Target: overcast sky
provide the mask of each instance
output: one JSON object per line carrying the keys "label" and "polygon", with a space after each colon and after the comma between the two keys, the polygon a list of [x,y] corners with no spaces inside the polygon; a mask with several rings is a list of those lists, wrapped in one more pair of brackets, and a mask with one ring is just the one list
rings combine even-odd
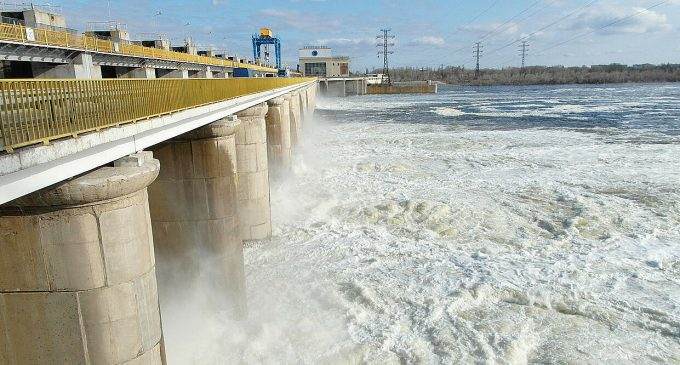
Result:
{"label": "overcast sky", "polygon": [[297,49],[305,45],[323,44],[332,47],[334,54],[351,56],[353,70],[382,66],[382,60],[376,56],[376,36],[380,28],[391,28],[396,38],[391,64],[402,66],[473,65],[473,43],[482,41],[484,51],[482,67],[512,66],[520,63],[518,40],[525,39],[529,42],[528,64],[542,65],[549,64],[578,65],[617,62],[630,64],[639,63],[680,63],[680,0],[574,0],[478,0],[474,1],[396,0],[365,1],[361,0],[287,0],[273,1],[251,0],[112,0],[109,8],[107,0],[52,0],[68,18],[69,26],[84,30],[88,21],[103,21],[111,18],[126,23],[133,39],[149,38],[142,33],[164,33],[177,43],[190,34],[200,46],[210,46],[252,58],[250,36],[262,26],[269,26],[282,39],[284,63],[294,67],[297,63]]}

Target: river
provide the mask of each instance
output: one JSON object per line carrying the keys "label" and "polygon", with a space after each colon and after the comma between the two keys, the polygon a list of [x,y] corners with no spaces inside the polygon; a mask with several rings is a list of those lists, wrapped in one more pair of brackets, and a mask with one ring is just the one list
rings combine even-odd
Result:
{"label": "river", "polygon": [[441,87],[438,95],[362,96],[319,100],[314,122],[305,125],[305,146],[295,160],[294,172],[284,181],[272,182],[273,239],[246,245],[245,256],[250,315],[248,321],[232,322],[217,316],[189,331],[200,341],[187,341],[184,355],[199,363],[441,363],[612,362],[648,363],[680,361],[680,84],[638,85],[495,87]]}

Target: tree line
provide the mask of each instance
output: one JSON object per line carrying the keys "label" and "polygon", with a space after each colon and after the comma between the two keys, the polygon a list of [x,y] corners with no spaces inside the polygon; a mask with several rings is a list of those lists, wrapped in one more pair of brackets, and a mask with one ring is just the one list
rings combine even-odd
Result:
{"label": "tree line", "polygon": [[[559,66],[531,66],[524,68],[513,67],[500,69],[482,69],[477,77],[475,70],[457,66],[453,66],[434,68],[423,68],[403,67],[391,69],[390,75],[393,82],[433,80],[449,84],[474,85],[524,85],[547,84],[588,84],[621,83],[668,82],[680,82],[680,64],[664,64],[658,65],[646,64],[629,66],[624,64],[612,63],[614,64],[571,67]],[[377,69],[371,73],[381,73],[382,69]]]}

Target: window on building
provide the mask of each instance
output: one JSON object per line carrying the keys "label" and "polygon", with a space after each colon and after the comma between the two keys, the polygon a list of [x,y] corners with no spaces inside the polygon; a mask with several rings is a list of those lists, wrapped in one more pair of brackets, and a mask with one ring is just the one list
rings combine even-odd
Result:
{"label": "window on building", "polygon": [[310,76],[326,76],[326,64],[325,62],[322,62],[318,63],[305,63],[304,67],[305,67],[304,71],[305,75]]}

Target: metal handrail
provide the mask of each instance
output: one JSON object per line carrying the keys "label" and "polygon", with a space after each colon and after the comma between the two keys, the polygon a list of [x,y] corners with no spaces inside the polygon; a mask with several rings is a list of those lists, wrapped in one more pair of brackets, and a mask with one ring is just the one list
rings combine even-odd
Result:
{"label": "metal handrail", "polygon": [[234,78],[230,79],[151,79],[61,80],[0,80],[0,149],[10,152],[17,148],[42,142],[46,144],[53,140],[162,115],[255,93],[303,83],[314,80],[310,78]]}
{"label": "metal handrail", "polygon": [[116,43],[111,40],[106,40],[87,35],[77,35],[69,32],[40,28],[30,28],[34,39],[29,39],[27,27],[23,25],[0,23],[0,40],[4,40],[25,43],[71,48],[97,52],[114,53],[132,56],[161,59],[170,61],[183,62],[226,67],[242,67],[264,72],[278,72],[275,68],[244,63],[213,57],[201,56],[132,44],[127,42]]}

